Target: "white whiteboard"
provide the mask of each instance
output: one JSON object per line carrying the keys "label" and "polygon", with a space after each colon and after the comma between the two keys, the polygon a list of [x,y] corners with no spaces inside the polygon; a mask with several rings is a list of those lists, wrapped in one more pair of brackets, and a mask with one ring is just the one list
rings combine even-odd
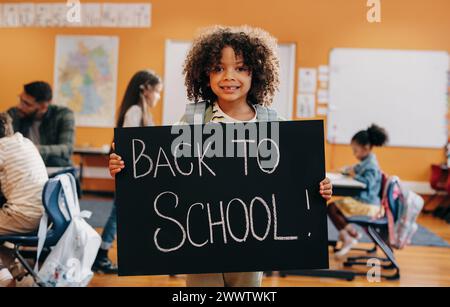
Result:
{"label": "white whiteboard", "polygon": [[333,49],[330,55],[330,81],[329,85],[330,97],[330,109],[328,117],[328,139],[329,143],[349,144],[353,135],[359,131],[367,128],[373,123],[380,125],[388,131],[390,139],[389,146],[436,148],[443,148],[447,143],[447,126],[446,122],[449,57],[447,52],[431,51],[414,51],[363,49]]}
{"label": "white whiteboard", "polygon": [[[163,107],[163,125],[171,125],[179,121],[184,113],[186,104],[190,103],[187,97],[186,90],[184,83],[184,77],[182,73],[185,59],[192,42],[184,41],[166,40],[165,63],[165,89]],[[296,44],[280,44],[278,49],[280,60],[280,91],[275,95],[272,107],[277,111],[279,115],[287,119],[292,119],[293,115],[294,90],[295,78]]]}

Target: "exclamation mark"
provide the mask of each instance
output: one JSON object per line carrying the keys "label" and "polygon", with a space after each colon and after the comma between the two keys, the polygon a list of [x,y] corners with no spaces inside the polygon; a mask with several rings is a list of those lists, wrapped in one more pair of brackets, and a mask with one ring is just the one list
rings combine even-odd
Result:
{"label": "exclamation mark", "polygon": [[[310,211],[310,206],[309,197],[309,193],[307,189],[305,190],[306,192],[306,196],[307,206],[307,210]],[[309,232],[308,235],[308,237],[311,237],[311,232]]]}
{"label": "exclamation mark", "polygon": [[307,189],[306,190],[306,194],[307,206],[308,212],[310,209],[309,194]]}

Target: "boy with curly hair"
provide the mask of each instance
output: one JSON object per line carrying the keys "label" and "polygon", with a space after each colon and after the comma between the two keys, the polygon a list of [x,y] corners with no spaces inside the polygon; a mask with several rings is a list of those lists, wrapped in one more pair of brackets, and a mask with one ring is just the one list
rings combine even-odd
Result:
{"label": "boy with curly hair", "polygon": [[[187,105],[186,113],[180,121],[185,124],[200,124],[212,122],[221,123],[235,123],[279,120],[275,111],[269,108],[279,84],[279,62],[276,49],[278,43],[270,34],[263,30],[246,26],[240,27],[231,27],[215,26],[204,30],[195,40],[185,62],[184,72],[188,98],[195,103]],[[187,287],[260,287],[262,279],[263,272],[245,272],[243,273],[229,273],[195,274],[187,276]],[[114,153],[110,157],[109,168],[113,177],[124,168],[124,164],[120,156]],[[332,187],[328,178],[320,182],[320,193],[327,200],[331,198],[332,192]]]}

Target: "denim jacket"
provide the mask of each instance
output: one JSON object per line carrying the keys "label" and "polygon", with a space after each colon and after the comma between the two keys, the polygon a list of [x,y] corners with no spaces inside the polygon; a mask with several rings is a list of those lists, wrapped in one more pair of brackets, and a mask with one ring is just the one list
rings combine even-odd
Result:
{"label": "denim jacket", "polygon": [[367,186],[366,190],[362,191],[359,196],[355,197],[355,199],[368,204],[377,205],[381,205],[380,193],[382,181],[382,175],[375,154],[371,153],[371,154],[358,164],[354,167],[355,173],[355,180],[359,181],[363,183]]}

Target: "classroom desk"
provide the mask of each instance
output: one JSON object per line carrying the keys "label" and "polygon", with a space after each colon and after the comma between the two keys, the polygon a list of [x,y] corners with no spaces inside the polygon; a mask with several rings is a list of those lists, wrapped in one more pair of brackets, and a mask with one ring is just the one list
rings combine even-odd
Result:
{"label": "classroom desk", "polygon": [[333,196],[354,196],[359,195],[360,192],[366,189],[366,185],[348,176],[343,175],[338,173],[327,173],[327,177],[330,179],[333,186]]}
{"label": "classroom desk", "polygon": [[99,147],[75,147],[73,153],[76,155],[80,156],[79,170],[79,174],[80,182],[81,183],[83,179],[83,174],[84,158],[88,156],[107,156],[110,152],[110,147],[106,145],[107,146]]}
{"label": "classroom desk", "polygon": [[74,150],[74,154],[85,155],[85,156],[92,155],[108,155],[110,151],[110,147],[108,146],[104,146],[102,147],[75,147]]}

